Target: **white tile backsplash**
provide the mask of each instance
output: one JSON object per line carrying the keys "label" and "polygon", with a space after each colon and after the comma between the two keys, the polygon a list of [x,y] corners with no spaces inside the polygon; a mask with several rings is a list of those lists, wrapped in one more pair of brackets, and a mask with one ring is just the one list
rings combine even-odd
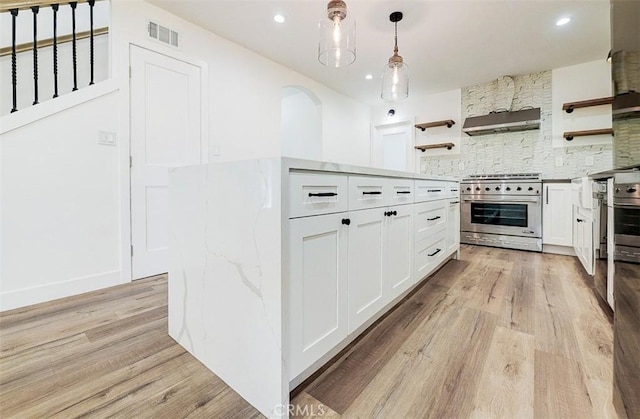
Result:
{"label": "white tile backsplash", "polygon": [[[463,134],[460,146],[460,154],[452,156],[421,157],[420,171],[426,174],[464,177],[472,174],[493,173],[541,173],[544,178],[573,178],[587,174],[611,169],[613,164],[612,145],[602,145],[562,147],[554,148],[552,144],[552,122],[551,70],[521,76],[513,76],[514,97],[511,110],[518,110],[528,107],[541,107],[541,125],[539,130],[494,134],[470,137]],[[495,104],[509,102],[504,100],[504,86],[501,90],[498,81],[462,88],[462,117],[484,115],[494,110]],[[593,157],[593,166],[586,166],[587,157]],[[557,157],[562,157],[562,167],[555,166]],[[460,163],[463,163],[464,170],[460,170]]]}

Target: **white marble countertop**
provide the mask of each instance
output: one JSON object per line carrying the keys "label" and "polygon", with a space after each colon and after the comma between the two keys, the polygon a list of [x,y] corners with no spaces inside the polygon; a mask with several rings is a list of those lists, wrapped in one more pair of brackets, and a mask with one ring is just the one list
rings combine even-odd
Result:
{"label": "white marble countertop", "polygon": [[427,180],[458,181],[455,177],[447,176],[440,176],[428,175],[412,172],[405,172],[371,167],[357,166],[337,163],[281,157],[283,165],[290,170],[303,170],[329,172],[351,174],[379,176],[407,178]]}

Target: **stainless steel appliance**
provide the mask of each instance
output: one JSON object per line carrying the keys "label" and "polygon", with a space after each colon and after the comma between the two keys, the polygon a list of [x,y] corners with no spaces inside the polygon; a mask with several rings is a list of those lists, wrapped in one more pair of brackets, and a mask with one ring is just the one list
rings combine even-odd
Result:
{"label": "stainless steel appliance", "polygon": [[614,403],[619,413],[625,412],[628,418],[640,418],[640,251],[640,172],[633,173],[619,173],[615,175],[614,194],[613,198],[614,210],[615,269],[614,280],[615,313],[614,318]]}
{"label": "stainless steel appliance", "polygon": [[541,237],[542,229],[542,201],[541,197],[542,183],[539,174],[497,174],[495,175],[477,175],[464,179],[461,183],[461,242],[465,243],[535,251],[542,251],[542,241]]}

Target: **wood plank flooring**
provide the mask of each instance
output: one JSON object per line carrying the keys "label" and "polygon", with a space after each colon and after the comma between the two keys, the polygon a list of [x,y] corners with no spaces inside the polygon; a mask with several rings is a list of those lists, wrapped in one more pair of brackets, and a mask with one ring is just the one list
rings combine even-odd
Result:
{"label": "wood plank flooring", "polygon": [[[589,279],[574,258],[553,255],[462,245],[461,260],[449,262],[312,381],[304,383],[293,400],[295,417],[407,418],[616,418],[612,403],[612,329],[610,317],[603,312]],[[262,416],[239,396],[167,336],[166,276],[158,276],[129,284],[0,314],[0,416],[4,418],[58,417],[215,418],[249,418]]]}

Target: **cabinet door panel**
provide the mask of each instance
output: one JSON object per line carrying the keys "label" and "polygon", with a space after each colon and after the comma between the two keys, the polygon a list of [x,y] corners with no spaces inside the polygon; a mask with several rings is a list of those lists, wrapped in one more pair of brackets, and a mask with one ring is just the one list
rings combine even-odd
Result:
{"label": "cabinet door panel", "polygon": [[573,233],[571,187],[570,183],[565,184],[561,183],[556,184],[553,183],[544,185],[543,198],[543,244],[566,246],[572,246],[573,242]]}
{"label": "cabinet door panel", "polygon": [[383,282],[384,236],[385,208],[349,212],[351,223],[349,230],[349,333],[355,330],[384,306],[383,293]]}
{"label": "cabinet door panel", "polygon": [[460,206],[459,199],[456,199],[449,201],[448,206],[449,204],[447,215],[447,246],[448,250],[447,254],[451,254],[453,251],[457,251],[459,247],[460,237]]}
{"label": "cabinet door panel", "polygon": [[347,213],[339,214],[320,216],[291,220],[289,245],[290,265],[289,275],[290,291],[289,297],[290,311],[290,379],[295,377],[320,358],[347,336],[347,227],[340,223]]}
{"label": "cabinet door panel", "polygon": [[413,283],[413,267],[412,263],[413,249],[413,209],[411,205],[390,207],[390,211],[393,211],[397,214],[390,216],[387,222],[386,253],[385,292],[389,296],[385,295],[385,300],[389,301],[396,297],[409,288]]}

